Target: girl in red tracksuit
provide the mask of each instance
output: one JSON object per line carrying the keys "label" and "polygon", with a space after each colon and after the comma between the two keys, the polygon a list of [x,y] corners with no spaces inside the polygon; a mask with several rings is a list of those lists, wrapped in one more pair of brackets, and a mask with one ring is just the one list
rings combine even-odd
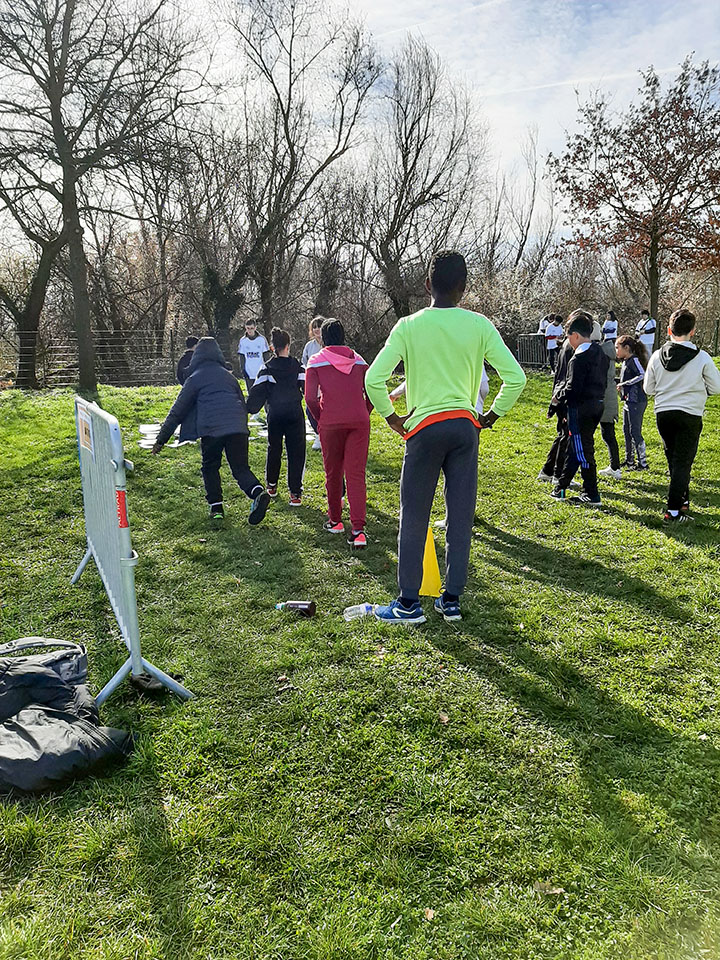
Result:
{"label": "girl in red tracksuit", "polygon": [[342,514],[343,478],[345,478],[350,511],[351,529],[348,542],[353,548],[364,548],[367,544],[364,530],[366,519],[366,473],[370,427],[369,412],[372,408],[365,392],[364,381],[367,363],[345,344],[344,326],[337,319],[324,320],[321,328],[323,349],[310,358],[306,371],[305,397],[307,407],[318,423],[325,471],[329,518],[324,527],[329,533],[344,533]]}

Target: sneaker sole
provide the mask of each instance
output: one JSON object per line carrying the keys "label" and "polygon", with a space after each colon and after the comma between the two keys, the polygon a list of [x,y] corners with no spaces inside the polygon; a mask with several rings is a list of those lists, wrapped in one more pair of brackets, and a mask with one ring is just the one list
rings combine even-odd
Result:
{"label": "sneaker sole", "polygon": [[443,618],[447,622],[456,622],[462,620],[462,615],[447,615],[438,611],[438,612]]}
{"label": "sneaker sole", "polygon": [[250,525],[256,525],[262,522],[267,512],[271,499],[268,493],[264,492],[258,497],[258,505],[250,515],[248,521]]}
{"label": "sneaker sole", "polygon": [[425,623],[427,619],[424,614],[417,618],[412,618],[394,619],[392,620],[381,617],[376,614],[374,614],[376,620],[382,623],[402,625],[415,625]]}
{"label": "sneaker sole", "polygon": [[297,503],[289,502],[289,506],[293,508],[297,508],[302,506],[302,504],[301,503]]}
{"label": "sneaker sole", "polygon": [[343,534],[345,533],[344,528],[342,529],[332,529],[324,528],[326,532],[334,535]]}

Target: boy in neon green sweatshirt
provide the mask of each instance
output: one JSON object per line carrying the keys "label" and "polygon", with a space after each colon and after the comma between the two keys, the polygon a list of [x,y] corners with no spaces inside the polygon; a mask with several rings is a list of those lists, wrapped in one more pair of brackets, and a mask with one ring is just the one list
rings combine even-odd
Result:
{"label": "boy in neon green sweatshirt", "polygon": [[[426,620],[418,599],[422,578],[423,554],[432,502],[441,470],[445,476],[446,526],[446,577],[444,593],[435,603],[435,610],[447,620],[461,620],[459,597],[465,587],[477,489],[478,434],[510,410],[525,386],[526,376],[492,323],[486,317],[457,307],[466,287],[467,271],[463,256],[455,251],[443,251],[433,255],[426,282],[432,305],[398,321],[367,373],[365,383],[368,397],[390,426],[406,440],[400,487],[400,516],[398,580],[401,595],[388,606],[376,608],[376,618],[388,622],[422,623]],[[503,384],[487,414],[477,415],[475,408],[486,358],[501,377]],[[385,384],[401,360],[404,364],[407,382],[407,405],[410,412],[403,418],[394,413]]]}

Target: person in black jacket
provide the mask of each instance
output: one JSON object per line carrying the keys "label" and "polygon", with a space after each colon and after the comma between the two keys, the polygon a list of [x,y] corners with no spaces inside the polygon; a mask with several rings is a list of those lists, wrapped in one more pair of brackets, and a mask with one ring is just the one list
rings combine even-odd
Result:
{"label": "person in black jacket", "polygon": [[551,494],[555,499],[565,499],[567,491],[579,467],[583,476],[584,492],[569,501],[574,504],[595,507],[600,506],[601,502],[597,482],[597,471],[594,453],[594,435],[601,418],[607,382],[608,359],[597,342],[591,340],[593,325],[592,317],[583,310],[575,310],[567,320],[567,339],[574,351],[568,363],[567,375],[563,386],[557,391],[557,402],[565,405],[567,409],[568,439],[564,465],[556,485]]}
{"label": "person in black jacket", "polygon": [[539,481],[557,483],[564,464],[567,447],[568,436],[567,408],[565,403],[558,400],[558,395],[564,386],[568,371],[568,365],[574,349],[566,339],[559,351],[559,357],[555,366],[553,391],[547,414],[548,421],[554,416],[557,418],[556,435],[544,465],[537,477]]}
{"label": "person in black jacket", "polygon": [[270,499],[262,485],[250,469],[248,461],[248,440],[247,411],[243,394],[236,378],[226,367],[225,360],[215,338],[203,337],[197,345],[189,368],[189,375],[159,432],[151,453],[157,454],[173,434],[177,426],[181,424],[180,441],[201,438],[202,462],[201,470],[212,519],[221,519],[224,515],[222,488],[219,469],[224,451],[234,478],[240,487],[252,501],[249,524],[259,524],[265,516]]}
{"label": "person in black jacket", "polygon": [[199,341],[199,337],[191,336],[186,337],[186,350],[178,361],[176,376],[178,382],[182,385],[188,377],[190,364],[192,360],[195,348]]}
{"label": "person in black jacket", "polygon": [[281,463],[283,439],[287,450],[289,499],[290,506],[301,506],[302,484],[305,465],[305,420],[302,404],[305,380],[305,370],[298,360],[289,356],[290,336],[285,330],[275,327],[271,333],[271,343],[276,356],[270,359],[260,371],[248,395],[247,408],[249,413],[255,413],[267,404],[268,447],[266,465],[266,478],[267,490],[270,497],[276,497]]}

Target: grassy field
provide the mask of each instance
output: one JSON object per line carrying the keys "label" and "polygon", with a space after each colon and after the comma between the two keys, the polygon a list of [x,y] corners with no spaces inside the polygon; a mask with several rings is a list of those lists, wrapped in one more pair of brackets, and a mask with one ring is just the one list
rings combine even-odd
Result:
{"label": "grassy field", "polygon": [[[222,531],[209,529],[194,446],[153,457],[138,448],[138,424],[164,416],[174,389],[101,389],[101,403],[119,418],[135,470],[128,483],[142,637],[148,660],[183,675],[197,700],[142,700],[125,685],[103,708],[103,721],[137,733],[137,749],[127,765],[54,795],[0,804],[0,957],[4,960],[156,960],[461,960],[682,960],[720,957],[720,724],[717,703],[720,626],[720,409],[712,404],[695,468],[695,527],[664,529],[660,523],[666,478],[652,415],[645,418],[651,470],[605,486],[605,510],[589,513],[551,500],[535,479],[553,432],[543,413],[549,390],[547,378],[533,376],[514,414],[481,436],[479,495],[464,622],[443,624],[425,604],[429,623],[417,629],[341,620],[345,605],[394,597],[400,440],[375,422],[369,464],[369,549],[361,556],[322,532],[324,505],[320,456],[311,452],[303,510],[290,510],[284,491],[260,528],[247,526],[248,500],[227,482],[229,516]],[[0,641],[34,633],[83,641],[89,647],[91,684],[98,690],[125,657],[97,572],[91,565],[74,588],[68,581],[86,545],[70,393],[33,396],[10,392],[0,396]],[[315,599],[320,614],[307,622],[274,609],[275,602],[294,597]],[[250,460],[261,472],[265,445],[255,439]]]}

